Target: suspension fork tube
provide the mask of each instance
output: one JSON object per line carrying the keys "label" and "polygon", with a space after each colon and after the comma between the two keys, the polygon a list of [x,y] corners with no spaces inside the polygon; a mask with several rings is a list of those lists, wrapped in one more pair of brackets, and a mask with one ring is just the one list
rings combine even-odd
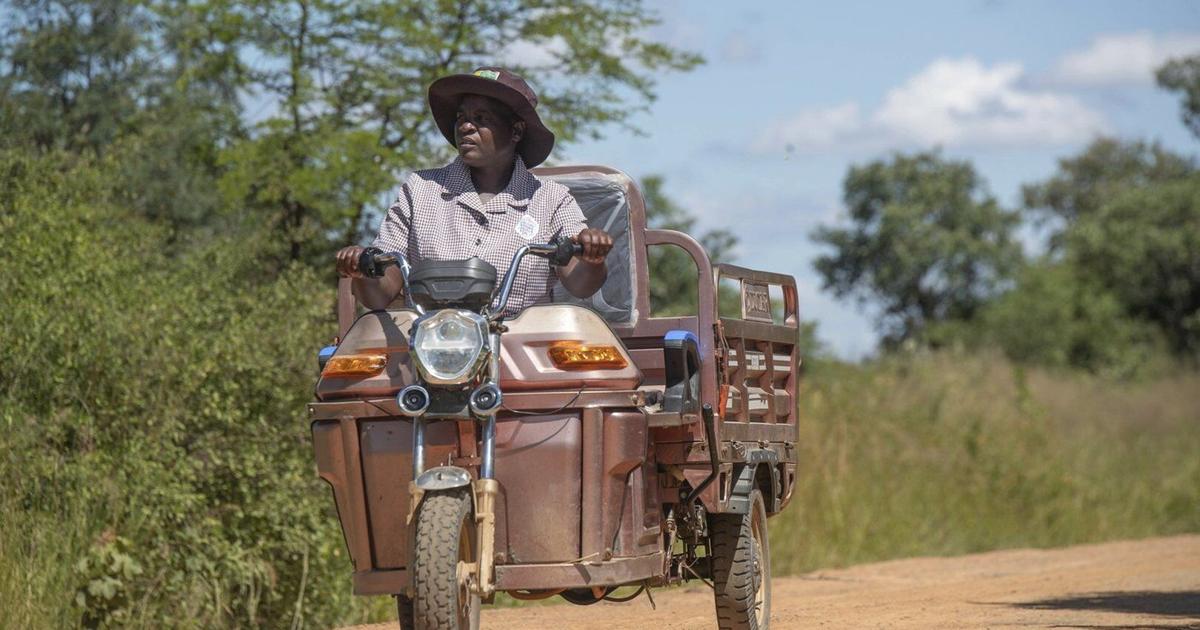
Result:
{"label": "suspension fork tube", "polygon": [[483,439],[480,478],[485,479],[490,479],[494,477],[494,455],[495,433],[495,415],[490,415],[485,421],[483,429]]}
{"label": "suspension fork tube", "polygon": [[412,462],[413,470],[412,479],[415,481],[424,470],[424,453],[425,421],[424,416],[417,416],[413,418],[413,457]]}
{"label": "suspension fork tube", "polygon": [[[495,547],[495,518],[496,502],[499,491],[499,483],[494,477],[494,462],[496,414],[494,409],[484,420],[480,472],[480,476],[473,484],[475,503],[475,518],[477,526],[477,548],[479,552],[476,568],[476,580],[472,589],[482,597],[488,598],[495,592],[494,569],[496,560]],[[500,333],[493,331],[490,335],[490,354],[488,368],[488,381],[499,384]]]}
{"label": "suspension fork tube", "polygon": [[[494,479],[495,422],[496,422],[494,413],[487,416],[483,428],[480,479]],[[500,334],[493,331],[490,335],[490,344],[491,351],[488,369],[490,382],[499,383],[499,377]]]}

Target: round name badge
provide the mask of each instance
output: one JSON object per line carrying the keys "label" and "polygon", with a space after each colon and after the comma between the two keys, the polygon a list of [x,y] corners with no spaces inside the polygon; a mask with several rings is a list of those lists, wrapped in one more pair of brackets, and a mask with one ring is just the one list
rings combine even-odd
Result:
{"label": "round name badge", "polygon": [[536,220],[527,214],[522,216],[520,220],[516,223],[515,230],[517,234],[526,240],[532,240],[537,234],[540,227]]}

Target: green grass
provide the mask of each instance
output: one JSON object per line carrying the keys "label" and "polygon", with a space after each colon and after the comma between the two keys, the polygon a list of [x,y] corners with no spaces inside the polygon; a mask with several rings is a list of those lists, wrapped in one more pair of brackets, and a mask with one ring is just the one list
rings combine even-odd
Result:
{"label": "green grass", "polygon": [[[1017,546],[1047,546],[1200,531],[1200,374],[1188,372],[1157,380],[1124,383],[1073,373],[1023,369],[997,357],[938,354],[890,358],[860,366],[824,361],[810,366],[803,382],[799,482],[790,506],[771,522],[773,569],[779,575],[898,557],[962,553]],[[80,588],[106,576],[120,576],[122,554],[137,555],[137,550],[104,541],[106,517],[61,505],[57,512],[21,510],[16,493],[0,497],[0,627],[55,628],[79,626],[81,609],[72,603]],[[170,592],[153,586],[155,566],[142,560],[141,573],[127,583],[144,585],[112,600],[125,616],[107,619],[110,624],[150,627],[166,606],[152,599]],[[348,623],[386,618],[394,614],[387,598],[355,598],[352,606],[341,600],[336,617]],[[312,541],[313,548],[339,548],[341,540]],[[290,619],[258,622],[269,626],[290,625]],[[318,617],[321,597],[308,603]],[[80,570],[84,558],[92,562],[91,569]],[[214,585],[209,596],[227,591]]]}
{"label": "green grass", "polygon": [[889,359],[860,366],[820,362],[808,370],[801,395],[801,447],[797,486],[792,502],[771,524],[773,570],[780,574],[908,556],[955,554],[1023,546],[1040,547],[1200,531],[1200,374],[1191,371],[1155,381],[1120,383],[1081,374],[1024,369],[997,357],[936,354]]}
{"label": "green grass", "polygon": [[74,564],[85,552],[87,544],[79,539],[78,533],[86,529],[72,517],[64,520],[33,517],[5,502],[0,503],[3,511],[0,528],[0,627],[36,630],[74,627],[79,622],[71,601],[74,596]]}

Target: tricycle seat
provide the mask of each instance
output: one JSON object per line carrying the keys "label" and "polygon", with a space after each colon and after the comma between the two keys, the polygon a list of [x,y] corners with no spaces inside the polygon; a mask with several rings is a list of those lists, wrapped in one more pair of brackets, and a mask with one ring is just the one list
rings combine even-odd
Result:
{"label": "tricycle seat", "polygon": [[634,272],[629,189],[632,182],[628,176],[618,172],[579,170],[559,173],[557,169],[538,169],[538,178],[554,181],[567,187],[582,209],[589,227],[600,229],[608,233],[614,240],[614,246],[607,259],[608,277],[600,290],[590,297],[582,299],[574,297],[560,283],[553,289],[553,302],[558,303],[573,303],[591,308],[611,324],[626,325],[635,323],[638,317],[636,301],[636,276]]}

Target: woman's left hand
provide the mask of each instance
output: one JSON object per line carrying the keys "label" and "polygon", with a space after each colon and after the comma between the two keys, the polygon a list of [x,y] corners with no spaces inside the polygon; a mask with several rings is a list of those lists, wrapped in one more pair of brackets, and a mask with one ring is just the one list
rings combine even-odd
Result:
{"label": "woman's left hand", "polygon": [[605,231],[595,228],[586,228],[571,240],[583,246],[583,252],[578,257],[584,262],[595,265],[602,264],[613,245],[613,240]]}

